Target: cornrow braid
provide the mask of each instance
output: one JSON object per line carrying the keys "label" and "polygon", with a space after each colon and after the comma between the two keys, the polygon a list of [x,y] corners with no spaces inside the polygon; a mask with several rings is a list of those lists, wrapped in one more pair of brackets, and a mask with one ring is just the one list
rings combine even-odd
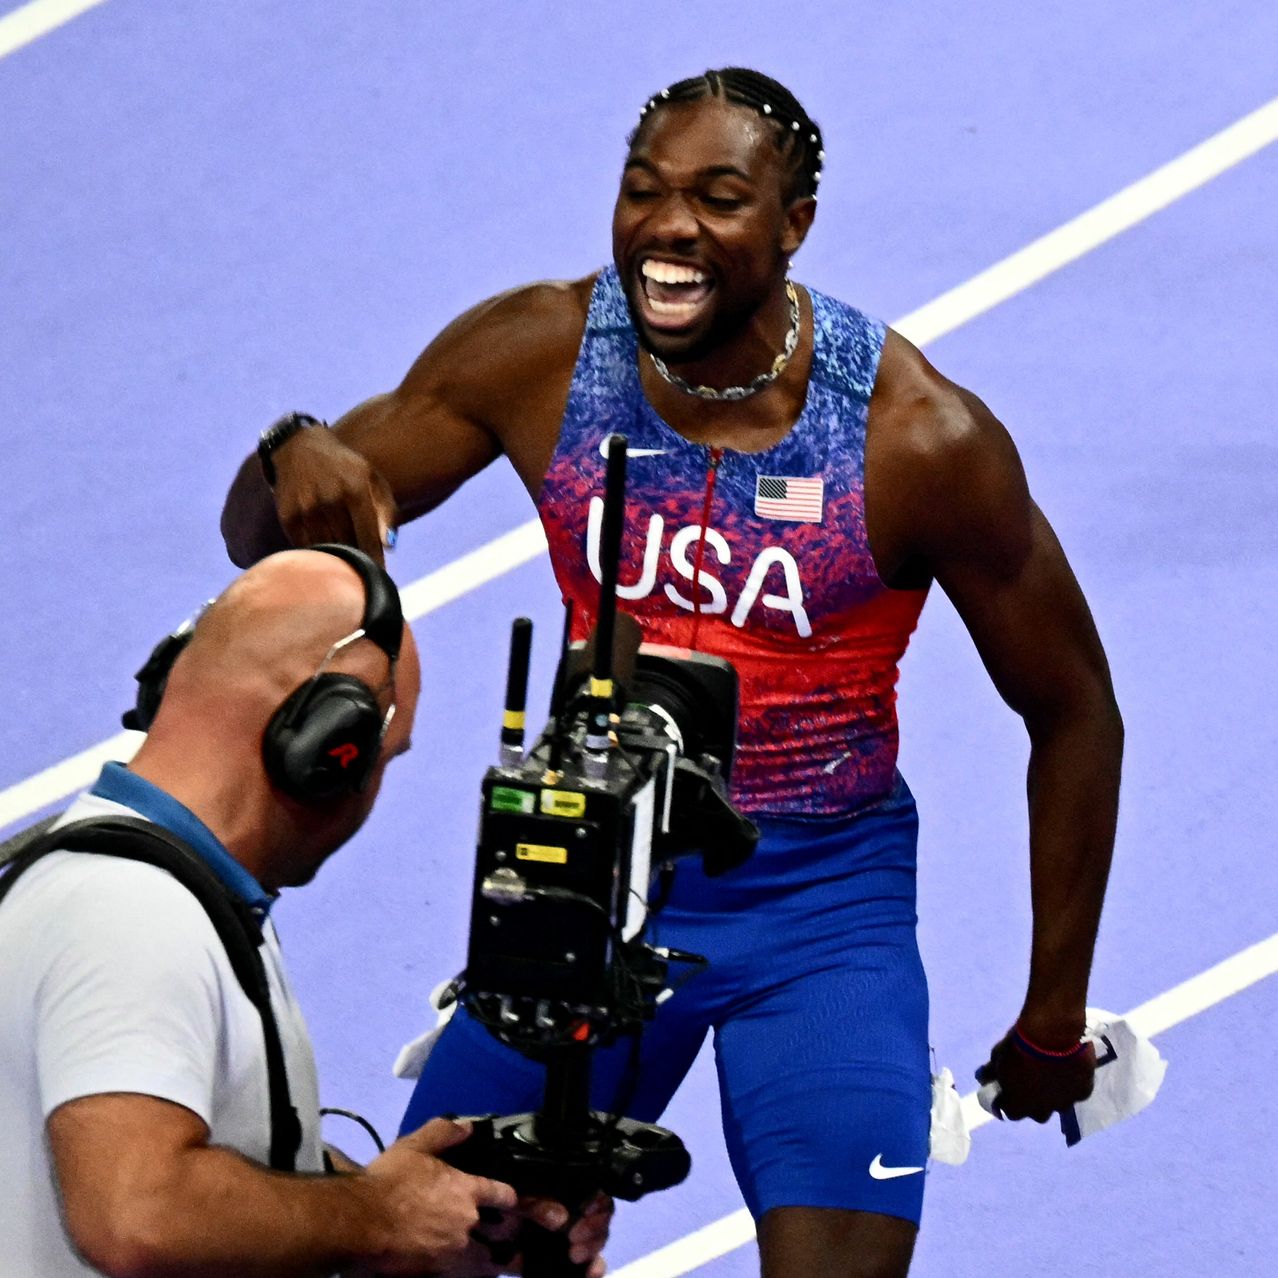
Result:
{"label": "cornrow braid", "polygon": [[776,142],[779,150],[790,161],[791,181],[787,199],[816,198],[825,159],[821,131],[792,93],[777,81],[755,70],[737,66],[707,71],[702,75],[678,81],[648,100],[640,113],[640,123],[626,140],[631,146],[648,117],[665,106],[716,97],[753,110],[776,126]]}

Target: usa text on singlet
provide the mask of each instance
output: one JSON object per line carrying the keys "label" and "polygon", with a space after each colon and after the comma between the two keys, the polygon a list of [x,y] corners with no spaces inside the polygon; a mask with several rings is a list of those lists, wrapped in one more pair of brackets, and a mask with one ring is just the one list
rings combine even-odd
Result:
{"label": "usa text on singlet", "polygon": [[[598,275],[557,446],[538,503],[560,589],[573,606],[574,639],[588,635],[597,611],[605,439],[617,430],[629,439],[628,489],[619,586],[620,605],[638,619],[648,642],[696,648],[730,659],[740,675],[741,712],[732,797],[746,812],[828,815],[853,811],[889,793],[894,783],[898,736],[895,706],[898,666],[927,592],[890,590],[879,578],[866,541],[864,462],[868,404],[882,348],[885,327],[846,305],[810,290],[816,339],[808,391],[801,416],[780,444],[759,453],[722,452],[703,533],[711,450],[686,440],[655,414],[640,386],[636,336],[614,267]],[[694,563],[702,537],[700,574]]]}

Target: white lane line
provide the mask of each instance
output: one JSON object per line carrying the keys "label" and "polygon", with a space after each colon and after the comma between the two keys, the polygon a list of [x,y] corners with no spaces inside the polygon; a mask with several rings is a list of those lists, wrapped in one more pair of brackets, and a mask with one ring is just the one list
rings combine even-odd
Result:
{"label": "white lane line", "polygon": [[1239,952],[1131,1010],[1127,1018],[1137,1033],[1152,1037],[1208,1009],[1278,971],[1278,932]]}
{"label": "white lane line", "polygon": [[31,0],[0,19],[0,58],[7,56],[92,8],[102,4],[106,0]]}
{"label": "white lane line", "polygon": [[[1243,950],[1128,1012],[1127,1019],[1139,1033],[1150,1036],[1163,1032],[1278,972],[1278,932],[1270,937]],[[612,1278],[678,1278],[751,1242],[755,1236],[753,1220],[743,1207],[637,1260],[611,1272]],[[971,1131],[992,1122],[994,1117],[979,1107],[974,1091],[963,1097],[963,1108]]]}
{"label": "white lane line", "polygon": [[1278,140],[1278,97],[1061,226],[904,317],[895,327],[917,345],[925,345],[951,332],[1153,215]]}
{"label": "white lane line", "polygon": [[[545,537],[539,522],[534,519],[416,580],[402,589],[401,599],[405,617],[413,622],[492,580],[546,553]],[[0,830],[92,784],[106,761],[129,761],[141,743],[142,733],[124,731],[0,792]]]}
{"label": "white lane line", "polygon": [[547,544],[540,521],[533,519],[448,563],[402,589],[401,598],[405,617],[415,621],[494,579],[547,553]]}
{"label": "white lane line", "polygon": [[609,1278],[670,1278],[688,1273],[753,1241],[756,1236],[753,1221],[747,1209],[742,1208],[617,1270],[609,1270]]}
{"label": "white lane line", "polygon": [[[1277,98],[1059,228],[897,321],[893,326],[919,345],[938,339],[1155,213],[1278,139],[1278,102]],[[530,521],[405,587],[405,615],[416,618],[536,557],[544,548],[544,539],[536,521]],[[74,792],[92,780],[102,758],[121,757],[118,736],[0,792],[0,829]]]}
{"label": "white lane line", "polygon": [[85,788],[92,783],[106,762],[114,760],[125,762],[131,759],[142,739],[142,733],[122,731],[112,737],[62,761],[4,790],[0,795],[0,829],[22,821],[37,811]]}

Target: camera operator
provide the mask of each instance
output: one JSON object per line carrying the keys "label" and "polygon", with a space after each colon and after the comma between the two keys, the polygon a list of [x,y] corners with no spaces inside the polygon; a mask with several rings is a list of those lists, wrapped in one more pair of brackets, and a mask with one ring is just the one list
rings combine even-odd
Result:
{"label": "camera operator", "polygon": [[[461,1173],[439,1157],[468,1136],[466,1126],[439,1119],[400,1139],[365,1169],[334,1153],[337,1174],[325,1175],[312,1047],[285,973],[268,911],[281,888],[305,884],[368,816],[388,762],[407,749],[421,674],[391,580],[368,558],[338,547],[273,555],[240,577],[204,613],[171,671],[147,738],[130,767],[108,763],[94,788],[75,802],[59,825],[89,818],[140,818],[184,843],[261,930],[261,959],[300,1135],[290,1174],[274,1162],[274,1087],[263,1048],[265,1021],[243,990],[211,911],[171,873],[127,856],[58,850],[15,868],[0,913],[0,1155],[10,1180],[0,1200],[0,1275],[225,1275],[496,1273],[499,1267],[475,1232],[482,1212],[502,1215],[494,1232],[508,1236],[524,1217],[552,1230],[567,1225],[566,1209],[545,1200],[519,1202],[510,1185]],[[372,722],[367,748],[321,741],[320,769],[366,768],[334,796],[298,798],[296,749],[318,701],[335,698]],[[600,1209],[572,1232],[573,1254],[599,1276],[607,1213]]]}

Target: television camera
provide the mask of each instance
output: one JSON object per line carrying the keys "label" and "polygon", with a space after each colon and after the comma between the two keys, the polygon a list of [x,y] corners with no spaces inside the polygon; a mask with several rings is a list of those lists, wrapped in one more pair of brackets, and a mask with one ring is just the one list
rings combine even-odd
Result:
{"label": "television camera", "polygon": [[[625,1035],[637,1036],[669,993],[670,963],[705,965],[703,957],[653,946],[644,941],[654,875],[678,856],[699,852],[708,874],[723,873],[750,857],[759,831],[726,797],[737,733],[737,678],[728,661],[682,650],[642,645],[638,623],[616,611],[616,584],[624,506],[626,441],[617,434],[608,439],[598,616],[590,644],[564,643],[547,728],[525,753],[523,735],[532,624],[521,617],[513,626],[499,762],[484,776],[467,963],[451,994],[499,1040],[546,1065],[545,1100],[537,1113],[473,1118],[473,1136],[447,1155],[454,1165],[581,1208],[600,1190],[628,1201],[682,1182],[691,1164],[681,1140],[667,1129],[590,1109],[591,1053]],[[525,1278],[552,1278],[584,1272],[568,1261],[564,1237],[531,1228],[522,1243]]]}

